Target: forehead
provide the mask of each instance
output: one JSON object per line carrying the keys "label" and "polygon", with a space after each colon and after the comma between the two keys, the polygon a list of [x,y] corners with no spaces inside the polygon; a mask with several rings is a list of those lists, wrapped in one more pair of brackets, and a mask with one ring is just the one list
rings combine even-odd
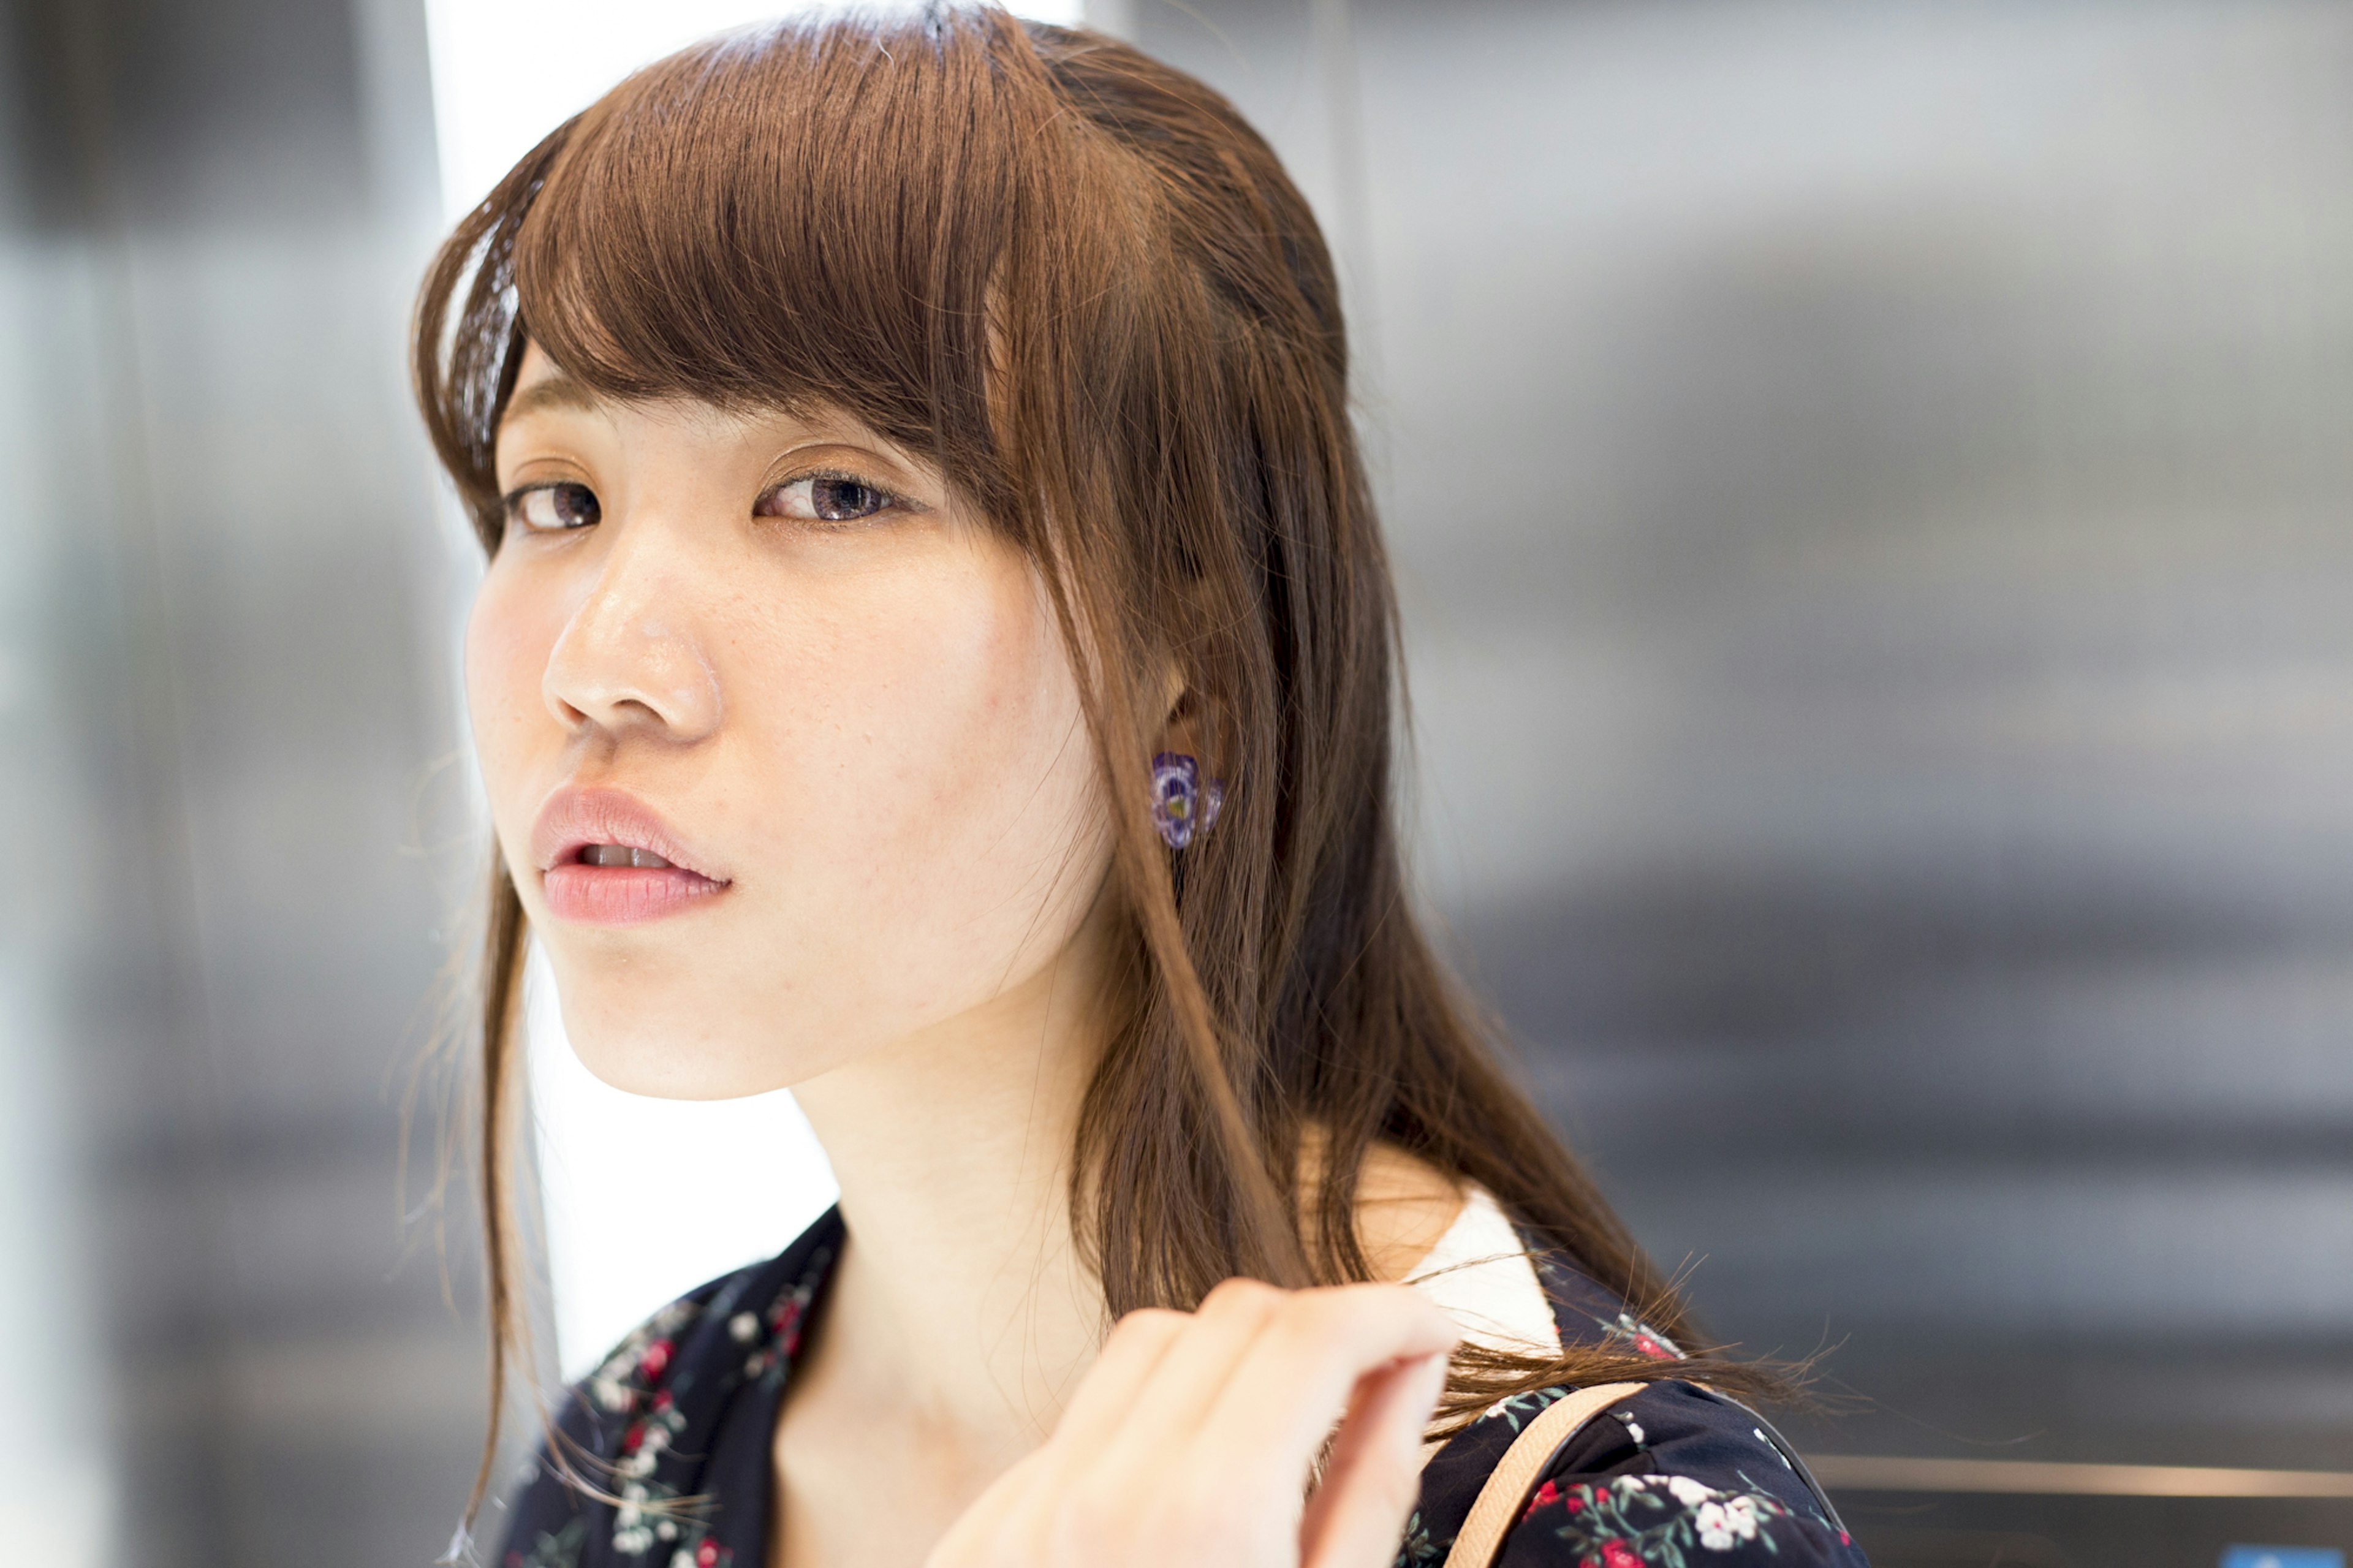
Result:
{"label": "forehead", "polygon": [[526,342],[514,386],[500,414],[499,432],[502,436],[510,425],[541,412],[559,407],[582,412],[601,412],[605,402],[586,387],[569,379],[535,342]]}

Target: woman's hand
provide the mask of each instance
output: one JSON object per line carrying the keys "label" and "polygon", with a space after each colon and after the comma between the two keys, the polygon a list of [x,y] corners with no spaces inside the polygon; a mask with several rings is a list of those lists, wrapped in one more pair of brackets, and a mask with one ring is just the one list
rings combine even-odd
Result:
{"label": "woman's hand", "polygon": [[[1290,1291],[1236,1279],[1216,1288],[1197,1312],[1138,1310],[1118,1322],[1049,1442],[1004,1474],[956,1522],[927,1559],[927,1568],[1388,1568],[1418,1489],[1421,1436],[1441,1388],[1455,1325],[1421,1294],[1403,1286],[1372,1284]],[[1308,1495],[1310,1469],[1328,1436],[1334,1441],[1320,1484]]]}

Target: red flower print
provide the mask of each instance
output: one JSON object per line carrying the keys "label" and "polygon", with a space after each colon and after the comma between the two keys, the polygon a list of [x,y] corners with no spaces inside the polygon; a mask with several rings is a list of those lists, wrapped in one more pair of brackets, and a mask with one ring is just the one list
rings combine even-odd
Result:
{"label": "red flower print", "polygon": [[646,1350],[640,1361],[640,1371],[647,1379],[658,1379],[670,1363],[673,1350],[672,1342],[666,1338],[653,1342]]}
{"label": "red flower print", "polygon": [[672,1394],[665,1388],[658,1393],[652,1402],[652,1408],[658,1412],[670,1410],[673,1403]]}
{"label": "red flower print", "polygon": [[1546,1479],[1531,1500],[1523,1520],[1532,1516],[1541,1509],[1558,1500],[1560,1494],[1553,1481]]}
{"label": "red flower print", "polygon": [[714,1568],[719,1560],[720,1551],[716,1542],[707,1537],[697,1547],[694,1562],[698,1568]]}
{"label": "red flower print", "polygon": [[1682,1352],[1672,1342],[1645,1323],[1635,1320],[1630,1314],[1621,1312],[1614,1322],[1602,1324],[1606,1331],[1631,1344],[1637,1352],[1650,1359],[1662,1360],[1675,1360]]}
{"label": "red flower print", "polygon": [[645,1426],[641,1420],[632,1423],[626,1432],[622,1440],[621,1450],[624,1454],[631,1454],[637,1451],[643,1440]]}
{"label": "red flower print", "polygon": [[1603,1542],[1602,1568],[1643,1568],[1639,1555],[1620,1540]]}

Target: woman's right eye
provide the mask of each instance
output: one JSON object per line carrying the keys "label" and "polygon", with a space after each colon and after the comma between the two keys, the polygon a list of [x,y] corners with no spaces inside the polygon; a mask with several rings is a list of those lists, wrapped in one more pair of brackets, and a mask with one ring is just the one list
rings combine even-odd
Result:
{"label": "woman's right eye", "polygon": [[504,500],[509,522],[534,531],[562,531],[591,526],[600,520],[602,510],[595,493],[584,485],[568,481],[530,487],[512,493]]}

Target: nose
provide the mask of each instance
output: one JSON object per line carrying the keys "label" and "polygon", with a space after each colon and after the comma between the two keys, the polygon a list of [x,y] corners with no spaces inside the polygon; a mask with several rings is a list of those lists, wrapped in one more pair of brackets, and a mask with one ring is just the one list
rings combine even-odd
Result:
{"label": "nose", "polygon": [[615,736],[645,731],[672,742],[692,742],[715,731],[721,716],[718,678],[700,638],[691,573],[665,544],[659,527],[626,526],[608,551],[598,574],[551,650],[543,680],[543,695],[551,711],[570,729],[592,725]]}

